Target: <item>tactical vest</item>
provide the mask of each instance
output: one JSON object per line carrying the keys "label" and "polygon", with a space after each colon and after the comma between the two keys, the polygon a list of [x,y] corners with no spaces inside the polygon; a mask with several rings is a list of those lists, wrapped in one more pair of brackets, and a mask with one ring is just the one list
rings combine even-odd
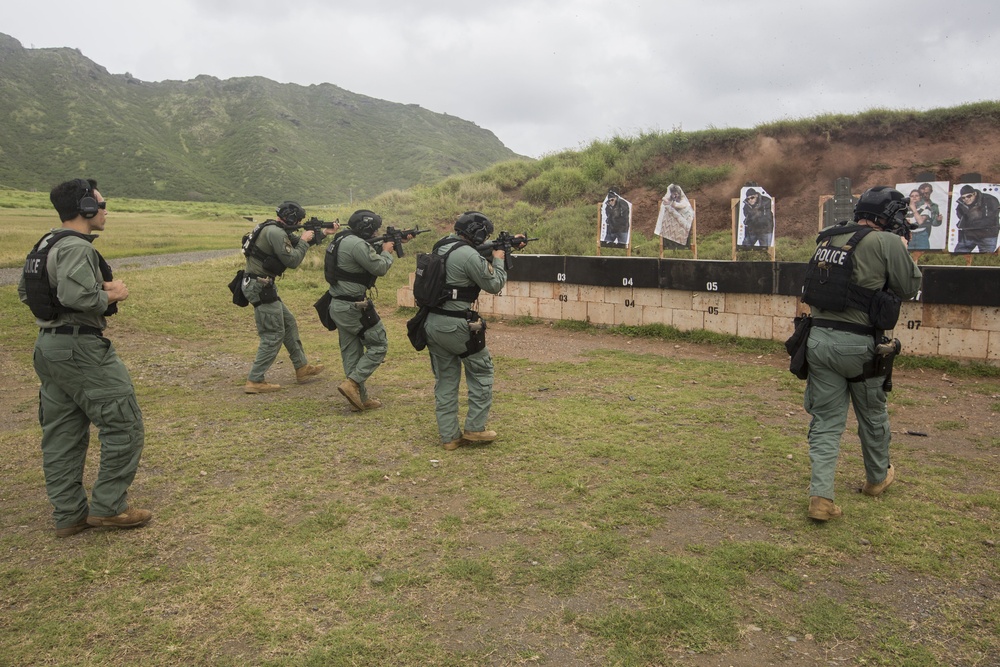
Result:
{"label": "tactical vest", "polygon": [[[841,312],[850,307],[869,313],[872,299],[877,290],[867,289],[851,282],[853,270],[853,254],[861,240],[869,233],[876,230],[866,226],[842,223],[822,231],[817,237],[817,248],[809,262],[802,290],[802,300],[809,305],[828,311]],[[854,232],[846,244],[841,247],[830,246],[833,236]]]}
{"label": "tactical vest", "polygon": [[[252,257],[260,261],[264,270],[277,276],[281,276],[287,268],[278,258],[257,248],[256,244],[259,237],[265,227],[280,224],[274,220],[268,220],[255,226],[253,230],[244,235],[242,239],[242,248],[243,254],[247,257]],[[290,232],[286,232],[290,236]]]}
{"label": "tactical vest", "polygon": [[[33,247],[26,258],[23,274],[27,300],[29,307],[36,318],[46,321],[54,320],[61,313],[81,311],[62,305],[50,283],[47,268],[48,254],[58,241],[73,235],[91,243],[94,237],[72,230],[67,229],[44,235]],[[104,283],[114,280],[111,268],[101,254],[97,252],[99,268]],[[111,303],[102,315],[106,317],[116,314],[118,310],[118,303]],[[38,250],[42,243],[47,237],[51,239],[44,249]]]}
{"label": "tactical vest", "polygon": [[338,262],[339,245],[348,236],[359,236],[349,229],[336,234],[332,242],[328,245],[324,261],[324,277],[332,287],[339,281],[344,281],[363,285],[368,289],[373,288],[378,277],[365,271],[354,273],[345,271],[340,268]]}

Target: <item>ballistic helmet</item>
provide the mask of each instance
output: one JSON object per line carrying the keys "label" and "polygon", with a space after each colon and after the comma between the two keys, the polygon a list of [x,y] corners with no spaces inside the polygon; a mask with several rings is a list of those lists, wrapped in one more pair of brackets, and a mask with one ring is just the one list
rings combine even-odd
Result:
{"label": "ballistic helmet", "polygon": [[467,238],[475,245],[482,245],[486,240],[494,231],[494,227],[492,223],[486,216],[479,212],[475,211],[469,211],[462,214],[455,222],[454,228],[457,233]]}
{"label": "ballistic helmet", "polygon": [[907,208],[907,198],[900,192],[887,186],[877,186],[869,189],[860,196],[855,206],[854,213],[855,222],[865,219],[873,221],[884,229],[888,229],[900,226],[907,226],[905,216]]}
{"label": "ballistic helmet", "polygon": [[305,211],[297,202],[291,201],[284,201],[276,209],[276,213],[279,219],[288,225],[296,225],[304,219],[306,215]]}
{"label": "ballistic helmet", "polygon": [[352,214],[348,221],[349,228],[359,236],[365,239],[371,238],[382,225],[382,218],[377,214],[369,210],[359,210]]}

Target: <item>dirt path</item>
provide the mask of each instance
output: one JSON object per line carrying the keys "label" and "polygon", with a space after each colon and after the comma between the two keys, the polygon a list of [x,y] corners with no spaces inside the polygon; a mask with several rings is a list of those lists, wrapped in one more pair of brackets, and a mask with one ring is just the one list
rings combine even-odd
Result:
{"label": "dirt path", "polygon": [[[235,255],[237,251],[228,249],[227,250],[199,251],[153,255],[136,256],[116,259],[110,262],[114,269],[143,269],[164,266],[169,266],[202,261]],[[6,285],[17,284],[22,272],[22,268],[0,268],[0,285]]]}

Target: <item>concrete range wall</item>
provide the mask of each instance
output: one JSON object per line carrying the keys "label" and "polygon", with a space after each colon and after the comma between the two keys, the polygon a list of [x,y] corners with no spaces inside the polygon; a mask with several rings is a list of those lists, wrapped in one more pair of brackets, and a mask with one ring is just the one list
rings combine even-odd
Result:
{"label": "concrete range wall", "polygon": [[[598,325],[669,325],[683,331],[700,329],[743,337],[783,341],[791,334],[794,316],[809,310],[798,298],[805,272],[805,263],[737,262],[641,258],[516,255],[506,288],[498,297],[482,292],[478,309],[483,315],[506,318],[528,316],[545,320],[576,320]],[[905,354],[944,357],[1000,363],[1000,267],[947,267],[923,266],[923,284],[917,299],[903,304],[899,321],[893,335],[901,341]],[[411,285],[398,289],[397,305],[414,306]]]}

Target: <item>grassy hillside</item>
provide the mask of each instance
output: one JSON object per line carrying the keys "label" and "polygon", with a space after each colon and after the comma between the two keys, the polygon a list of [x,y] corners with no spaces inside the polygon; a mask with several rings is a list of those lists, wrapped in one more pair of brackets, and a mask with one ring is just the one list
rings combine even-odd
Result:
{"label": "grassy hillside", "polygon": [[304,202],[347,202],[391,189],[436,181],[451,174],[474,171],[516,156],[489,131],[456,117],[358,95],[329,84],[305,86],[282,84],[259,77],[221,80],[205,75],[190,81],[143,82],[127,74],[112,74],[74,49],[24,49],[17,40],[0,33],[0,175],[0,185],[23,190],[45,190],[70,174],[84,174],[115,184],[120,195],[152,199],[270,203],[293,197]]}
{"label": "grassy hillside", "polygon": [[[775,196],[777,218],[776,257],[779,261],[807,261],[819,223],[819,199],[832,193],[835,178],[849,176],[856,194],[873,185],[907,182],[926,172],[954,184],[969,172],[994,183],[1000,172],[1000,103],[985,102],[925,112],[875,110],[854,116],[826,116],[769,124],[751,129],[722,129],[693,132],[676,131],[594,141],[582,150],[565,151],[536,160],[508,160],[480,170],[406,188],[396,188],[348,203],[330,197],[307,206],[309,215],[346,220],[352,211],[363,206],[377,211],[393,226],[433,228],[443,234],[463,210],[481,210],[493,219],[499,229],[542,237],[526,251],[541,254],[591,255],[596,252],[599,205],[609,187],[615,187],[633,203],[633,256],[658,256],[660,242],[653,232],[660,198],[670,183],[678,183],[696,203],[698,215],[698,258],[723,260],[731,258],[732,201],[745,181],[756,180]],[[130,198],[120,184],[109,178],[104,189],[114,212],[167,213],[197,219],[240,221],[241,216],[263,217],[272,213],[274,206],[244,199],[239,204],[177,203]],[[49,208],[45,194],[0,190],[0,208]],[[931,252],[920,257],[920,264],[965,264],[965,257]],[[1000,265],[997,255],[975,255],[974,265]],[[691,251],[665,251],[667,257],[691,258]],[[762,253],[741,253],[740,259],[767,259]],[[427,159],[413,156],[415,166]],[[604,254],[623,254],[606,248]]]}

